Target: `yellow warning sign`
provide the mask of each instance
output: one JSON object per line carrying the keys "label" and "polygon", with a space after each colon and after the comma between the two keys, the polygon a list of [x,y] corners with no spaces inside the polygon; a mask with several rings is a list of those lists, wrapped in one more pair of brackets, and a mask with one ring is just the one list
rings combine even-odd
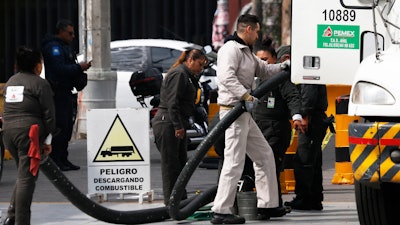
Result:
{"label": "yellow warning sign", "polygon": [[94,162],[108,162],[125,161],[123,162],[130,161],[144,161],[143,158],[129,134],[126,128],[120,118],[118,114],[117,114],[110,128],[93,161]]}

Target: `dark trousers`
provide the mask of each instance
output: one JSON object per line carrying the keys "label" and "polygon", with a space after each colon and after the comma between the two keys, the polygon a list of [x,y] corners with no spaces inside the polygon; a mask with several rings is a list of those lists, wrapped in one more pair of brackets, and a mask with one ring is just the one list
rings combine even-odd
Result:
{"label": "dark trousers", "polygon": [[323,183],[322,170],[322,152],[321,145],[326,133],[327,125],[324,121],[327,117],[323,112],[312,116],[309,121],[308,131],[305,133],[299,133],[298,138],[298,146],[296,154],[294,158],[294,172],[296,183],[295,188],[296,198],[301,199],[305,199],[311,202],[319,202],[323,201],[323,188],[322,181]]}
{"label": "dark trousers", "polygon": [[50,155],[53,160],[56,164],[65,163],[68,159],[68,144],[71,138],[73,129],[74,121],[74,113],[76,102],[76,98],[70,93],[56,94],[54,98],[55,102],[56,120],[56,126],[61,130],[57,135],[53,137],[52,142],[52,151]]}
{"label": "dark trousers", "polygon": [[3,139],[5,147],[9,150],[16,162],[18,171],[16,183],[11,197],[10,204],[8,210],[8,217],[11,219],[15,219],[15,224],[30,225],[31,209],[30,211],[35,185],[38,175],[33,176],[30,171],[30,159],[28,156],[28,152],[30,144],[30,140],[28,136],[29,131],[29,127],[27,128],[9,129],[5,131],[4,130]]}
{"label": "dark trousers", "polygon": [[[164,120],[158,115],[156,115],[152,122],[153,131],[156,145],[161,155],[161,165],[163,186],[164,204],[168,205],[171,193],[177,179],[181,171],[185,165],[187,161],[187,139],[179,139],[175,137],[175,131],[172,123],[164,119]],[[186,198],[186,194],[184,194],[183,198]]]}

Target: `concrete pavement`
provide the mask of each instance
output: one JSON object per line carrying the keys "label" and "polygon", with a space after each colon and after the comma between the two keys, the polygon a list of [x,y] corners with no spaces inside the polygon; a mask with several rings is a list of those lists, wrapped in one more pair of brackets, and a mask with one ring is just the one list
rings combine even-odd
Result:
{"label": "concrete pavement", "polygon": [[[281,218],[275,218],[267,222],[255,221],[247,221],[246,224],[294,224],[298,225],[305,224],[336,224],[340,223],[351,224],[359,224],[357,217],[354,196],[354,190],[352,185],[331,185],[331,178],[335,172],[334,167],[334,148],[331,140],[324,152],[324,186],[325,192],[324,209],[322,212],[314,211],[294,211],[286,216]],[[60,225],[81,224],[102,225],[109,224],[86,215],[68,201],[66,197],[61,194],[45,176],[41,174],[38,180],[32,206],[32,225]],[[160,163],[160,159],[159,154],[151,140],[151,148],[150,152],[151,162],[151,188],[154,192],[154,202],[147,202],[145,199],[143,204],[139,204],[137,196],[133,196],[108,195],[108,201],[100,203],[102,206],[123,211],[163,207],[162,198]],[[70,180],[82,193],[86,194],[88,189],[87,184],[87,171],[86,140],[75,140],[70,145],[70,160],[75,163],[81,166],[81,170],[75,171],[69,171],[64,173]],[[8,203],[15,180],[16,174],[15,165],[14,161],[6,161],[2,180],[0,183],[0,211],[2,211],[2,216],[1,221],[5,220]],[[193,175],[187,186],[189,196],[215,185],[217,181],[217,170],[198,168]],[[167,220],[165,221],[151,224],[210,224],[209,221],[199,221],[191,220],[179,221]],[[293,194],[284,195],[284,200],[292,200]],[[93,196],[94,201],[100,200]],[[193,153],[189,152],[189,156]],[[121,197],[125,198],[123,201]]]}

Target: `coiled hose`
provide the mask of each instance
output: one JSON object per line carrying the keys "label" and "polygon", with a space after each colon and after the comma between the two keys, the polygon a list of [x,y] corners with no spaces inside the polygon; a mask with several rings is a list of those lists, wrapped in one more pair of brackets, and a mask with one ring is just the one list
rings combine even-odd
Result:
{"label": "coiled hose", "polygon": [[[196,153],[188,162],[181,172],[172,192],[168,207],[162,207],[147,209],[127,211],[119,211],[105,207],[95,202],[90,199],[71,183],[69,179],[60,171],[55,163],[48,157],[41,162],[40,168],[45,175],[62,194],[75,206],[83,212],[92,217],[105,222],[117,224],[136,224],[156,222],[162,221],[171,217],[176,220],[181,220],[185,219],[192,214],[199,208],[213,201],[217,190],[217,186],[210,188],[196,196],[193,196],[181,202],[181,197],[183,196],[184,190],[192,174],[208,150],[229,126],[232,123],[246,110],[242,104],[238,104],[221,120],[199,145],[196,149]],[[254,91],[253,96],[258,98],[290,76],[289,72],[282,72],[265,82],[258,88]]]}

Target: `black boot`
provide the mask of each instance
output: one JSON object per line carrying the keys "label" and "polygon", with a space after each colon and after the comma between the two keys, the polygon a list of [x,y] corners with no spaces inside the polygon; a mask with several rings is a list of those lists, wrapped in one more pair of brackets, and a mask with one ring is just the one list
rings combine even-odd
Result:
{"label": "black boot", "polygon": [[213,224],[244,224],[245,222],[245,218],[242,217],[237,215],[231,214],[225,214],[213,213],[213,215],[210,222]]}
{"label": "black boot", "polygon": [[15,223],[15,219],[13,218],[8,218],[10,217],[6,218],[3,224],[6,225],[14,225]]}
{"label": "black boot", "polygon": [[260,220],[267,220],[271,217],[281,217],[287,214],[288,213],[290,213],[290,208],[284,207],[277,207],[275,208],[258,208],[258,214],[257,219]]}
{"label": "black boot", "polygon": [[73,164],[68,160],[66,160],[63,164],[67,166],[68,168],[69,166],[69,170],[79,170],[80,168],[81,167]]}
{"label": "black boot", "polygon": [[286,202],[283,204],[286,206],[291,207],[291,209],[296,210],[311,210],[311,201],[306,199],[302,199],[295,197],[292,201]]}

